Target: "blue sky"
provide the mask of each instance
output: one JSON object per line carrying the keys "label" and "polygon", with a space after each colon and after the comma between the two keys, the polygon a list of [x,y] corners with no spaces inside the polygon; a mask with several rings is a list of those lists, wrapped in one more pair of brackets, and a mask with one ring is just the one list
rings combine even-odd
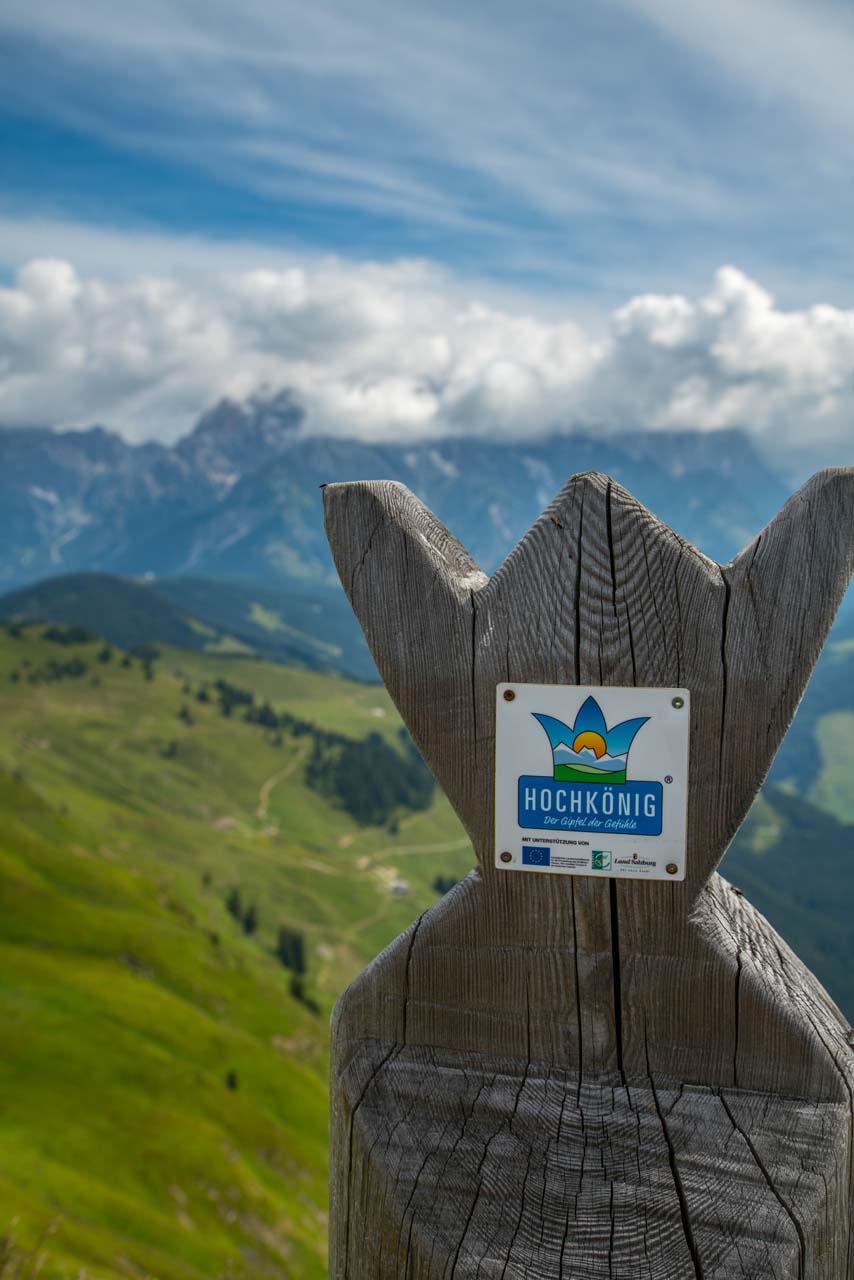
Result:
{"label": "blue sky", "polygon": [[825,0],[718,0],[712,5],[672,0],[605,0],[594,5],[565,2],[335,2],[151,0],[138,12],[105,0],[75,6],[55,0],[5,0],[0,12],[0,166],[0,270],[7,285],[31,258],[62,259],[83,278],[119,282],[143,271],[174,279],[315,263],[332,255],[342,264],[391,264],[417,259],[442,275],[447,289],[507,310],[581,324],[592,342],[608,334],[614,312],[639,295],[708,297],[717,270],[731,264],[788,310],[826,305],[848,313],[854,292],[849,230],[854,221],[854,7]]}
{"label": "blue sky", "polygon": [[[853,212],[854,14],[850,6],[758,0],[703,5],[641,0],[631,3],[389,3],[148,3],[139,10],[98,0],[80,6],[7,0],[0,11],[3,213],[17,221],[35,216],[99,227],[137,229],[384,259],[415,253],[471,274],[612,304],[640,289],[685,289],[730,260],[788,300],[848,301],[852,279],[848,238]],[[7,266],[15,251],[8,242],[1,247]]]}

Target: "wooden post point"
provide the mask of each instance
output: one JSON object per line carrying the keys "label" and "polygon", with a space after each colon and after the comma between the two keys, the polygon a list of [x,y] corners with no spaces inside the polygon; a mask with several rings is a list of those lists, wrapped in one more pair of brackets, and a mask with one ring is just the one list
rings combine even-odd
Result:
{"label": "wooden post point", "polygon": [[[854,551],[854,470],[828,470],[811,479],[737,558],[721,568],[663,525],[617,484],[598,473],[575,476],[490,579],[408,489],[391,481],[328,485],[324,491],[327,530],[338,570],[380,671],[409,729],[472,839],[479,866],[380,955],[340,998],[333,1019],[330,1275],[336,1280],[522,1280],[664,1280],[760,1277],[841,1280],[854,1278],[852,1219],[854,1060],[847,1023],[820,985],[762,917],[715,872],[788,727],[851,574]],[[493,766],[496,685],[503,682],[689,689],[691,738],[686,879],[678,883],[503,871],[493,864]]]}

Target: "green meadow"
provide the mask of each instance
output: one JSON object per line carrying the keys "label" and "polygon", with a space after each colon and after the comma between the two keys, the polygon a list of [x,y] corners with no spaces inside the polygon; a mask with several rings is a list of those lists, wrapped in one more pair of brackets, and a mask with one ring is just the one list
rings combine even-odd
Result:
{"label": "green meadow", "polygon": [[[0,1276],[152,1277],[162,1280],[221,1277],[325,1277],[328,1018],[336,995],[373,955],[437,898],[434,881],[461,878],[473,862],[469,844],[440,794],[421,812],[394,811],[381,826],[366,827],[304,782],[310,738],[245,722],[239,706],[226,716],[210,692],[221,679],[320,729],[360,740],[377,733],[397,750],[400,723],[383,689],[252,660],[163,649],[155,662],[131,660],[98,644],[57,645],[31,626],[16,636],[0,630],[0,1017],[5,1031],[0,1080]],[[306,963],[298,979],[276,955],[280,929],[301,935]]]}

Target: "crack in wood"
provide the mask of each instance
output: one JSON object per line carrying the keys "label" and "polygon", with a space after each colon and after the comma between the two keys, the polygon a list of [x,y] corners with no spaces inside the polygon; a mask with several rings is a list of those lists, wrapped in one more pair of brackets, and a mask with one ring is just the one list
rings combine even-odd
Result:
{"label": "crack in wood", "polygon": [[792,1209],[783,1198],[775,1182],[760,1155],[749,1134],[737,1121],[729,1105],[724,1090],[719,1095],[722,1104],[734,1127],[747,1146],[769,1189],[782,1208],[794,1227],[798,1242],[798,1280],[805,1280],[805,1269],[807,1252],[806,1241],[802,1227]]}
{"label": "crack in wood", "polygon": [[616,1054],[617,1068],[622,1084],[626,1083],[623,1055],[622,1004],[620,952],[619,921],[617,889],[617,881],[611,877],[609,883],[610,920],[612,953],[612,980]]}
{"label": "crack in wood", "polygon": [[645,1049],[647,1057],[647,1069],[653,1101],[667,1148],[669,1165],[679,1205],[680,1215],[686,1243],[692,1259],[696,1280],[704,1280],[703,1266],[698,1252],[690,1217],[686,1194],[678,1166],[675,1150],[666,1117],[661,1107],[653,1075],[649,1068],[648,1047],[645,1040]]}

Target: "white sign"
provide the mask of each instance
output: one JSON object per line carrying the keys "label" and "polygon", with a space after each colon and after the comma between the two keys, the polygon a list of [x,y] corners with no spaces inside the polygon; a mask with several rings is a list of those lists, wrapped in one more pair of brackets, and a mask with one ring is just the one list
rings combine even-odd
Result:
{"label": "white sign", "polygon": [[495,784],[496,866],[502,870],[560,874],[674,880],[685,879],[690,695],[685,689],[590,687],[507,683],[497,685]]}

